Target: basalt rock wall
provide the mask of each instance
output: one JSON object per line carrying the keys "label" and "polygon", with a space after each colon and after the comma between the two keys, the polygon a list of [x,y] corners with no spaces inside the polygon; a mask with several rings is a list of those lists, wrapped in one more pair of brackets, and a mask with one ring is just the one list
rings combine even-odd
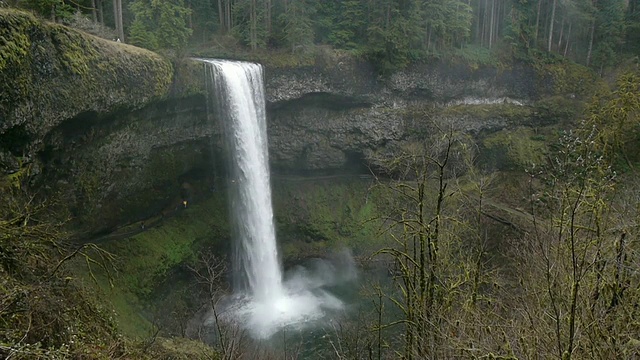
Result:
{"label": "basalt rock wall", "polygon": [[[195,201],[215,190],[222,178],[225,160],[221,119],[214,118],[207,102],[204,65],[194,60],[171,62],[152,52],[91,36],[62,26],[41,21],[25,13],[0,8],[0,171],[4,185],[19,180],[63,198],[68,204],[78,228],[90,233],[110,230],[120,225],[171,212],[188,201]],[[378,154],[391,155],[406,142],[426,140],[436,124],[475,134],[520,126],[537,126],[557,119],[549,107],[540,108],[537,104],[551,96],[572,99],[580,96],[579,90],[567,85],[566,72],[546,72],[523,65],[513,65],[507,69],[438,63],[415,66],[386,78],[379,78],[368,64],[347,55],[318,55],[315,65],[295,68],[266,67],[265,71],[270,157],[273,171],[280,173],[323,173],[364,172]]]}

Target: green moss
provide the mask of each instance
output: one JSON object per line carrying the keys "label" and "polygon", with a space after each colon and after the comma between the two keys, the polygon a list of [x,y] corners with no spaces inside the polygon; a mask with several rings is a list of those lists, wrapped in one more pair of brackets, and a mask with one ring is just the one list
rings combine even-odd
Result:
{"label": "green moss", "polygon": [[173,65],[175,69],[172,92],[174,96],[178,95],[184,97],[194,95],[206,95],[206,90],[205,79],[203,75],[204,71],[204,65],[202,62],[189,59],[183,59],[176,62]]}
{"label": "green moss", "polygon": [[73,266],[73,271],[76,275],[85,293],[92,294],[96,299],[96,301],[102,303],[110,308],[118,331],[127,336],[133,339],[143,339],[149,336],[153,328],[152,323],[147,319],[141,315],[141,311],[142,305],[135,295],[129,292],[124,288],[120,286],[114,286],[105,273],[99,271],[99,269],[93,269],[93,277],[88,273],[84,262],[76,262]]}
{"label": "green moss", "polygon": [[[576,96],[588,96],[592,94],[597,83],[598,83],[596,74],[590,69],[586,67],[567,60],[548,63],[540,63],[536,64],[537,71],[543,81],[551,81],[552,87],[550,90],[552,95],[563,95],[572,94]],[[545,86],[539,85],[542,89]]]}
{"label": "green moss", "polygon": [[454,61],[459,61],[463,63],[468,64],[471,69],[476,70],[482,66],[496,66],[500,65],[498,57],[489,49],[483,46],[475,45],[467,45],[459,49],[454,50],[451,55]]}
{"label": "green moss", "polygon": [[539,119],[541,123],[555,123],[571,121],[577,119],[578,115],[581,114],[584,109],[584,104],[582,101],[564,96],[552,96],[541,99],[537,101],[534,108],[535,116]]}
{"label": "green moss", "polygon": [[533,110],[530,106],[527,106],[506,103],[502,104],[470,105],[458,105],[447,107],[442,109],[441,115],[458,117],[465,116],[472,116],[481,120],[496,118],[504,118],[512,120],[519,120],[531,117]]}
{"label": "green moss", "polygon": [[0,118],[10,124],[23,126],[33,134],[42,135],[62,121],[87,111],[107,112],[122,108],[136,108],[168,95],[173,78],[173,70],[169,61],[149,51],[102,39],[56,24],[37,19],[28,13],[7,9],[0,9]]}
{"label": "green moss", "polygon": [[4,71],[13,65],[19,64],[24,61],[28,61],[28,55],[31,42],[29,38],[25,33],[28,28],[34,25],[34,21],[25,21],[24,17],[25,13],[17,12],[11,12],[5,9],[0,8],[0,71]]}
{"label": "green moss", "polygon": [[70,32],[66,29],[62,27],[52,27],[51,36],[51,40],[55,45],[59,53],[58,55],[62,64],[66,71],[73,75],[77,75],[86,76],[90,71],[90,65],[93,60],[97,58],[98,53],[96,49],[90,46],[81,35],[82,34]]}
{"label": "green moss", "polygon": [[533,129],[527,128],[518,128],[509,130],[503,130],[484,139],[482,143],[484,150],[484,161],[491,166],[501,169],[525,169],[530,167],[535,164],[539,165],[544,163],[547,150],[547,146],[545,142],[545,137],[534,133]]}
{"label": "green moss", "polygon": [[199,247],[205,243],[211,246],[217,245],[222,247],[228,240],[229,229],[227,223],[227,211],[225,202],[222,196],[216,196],[203,203],[190,206],[185,209],[177,209],[167,216],[176,215],[170,218],[159,219],[161,226],[148,229],[124,240],[111,241],[104,245],[106,249],[116,255],[118,259],[117,263],[121,273],[120,279],[122,287],[143,299],[150,295],[156,285],[176,266],[193,261]]}
{"label": "green moss", "polygon": [[159,359],[187,360],[196,359],[208,359],[215,360],[224,358],[210,347],[198,341],[184,338],[161,338],[156,342],[154,343],[149,352],[152,358]]}
{"label": "green moss", "polygon": [[377,246],[379,239],[378,233],[381,225],[375,190],[371,189],[372,181],[355,178],[343,178],[327,180],[283,180],[274,183],[274,205],[279,237],[284,258],[296,258],[325,253],[327,248],[348,247],[358,252],[365,252]]}
{"label": "green moss", "polygon": [[32,43],[29,37],[26,33],[28,29],[34,26],[34,18],[29,18],[25,19],[24,13],[18,12],[11,12],[5,9],[0,9],[0,108],[10,106],[13,99],[28,95],[28,87],[29,79],[20,69],[30,62],[31,58],[29,51]]}
{"label": "green moss", "polygon": [[[116,322],[120,331],[131,338],[142,339],[149,337],[153,327],[151,322],[142,315],[153,303],[152,295],[158,286],[163,283],[170,273],[183,265],[193,263],[201,249],[208,248],[227,249],[230,230],[228,225],[226,199],[222,194],[217,194],[203,203],[190,205],[185,209],[173,210],[162,217],[148,219],[145,230],[141,231],[141,224],[134,224],[113,234],[107,239],[97,242],[100,246],[114,256],[113,264],[118,271],[112,273],[112,282],[105,272],[94,266],[93,271],[97,284],[87,271],[83,262],[74,265],[75,273],[79,274],[84,286],[97,292],[102,300],[113,308]],[[132,232],[139,232],[132,236],[126,236]]]}
{"label": "green moss", "polygon": [[175,181],[175,175],[182,173],[189,168],[191,161],[190,157],[198,155],[188,151],[179,151],[185,149],[174,149],[167,147],[168,148],[157,149],[150,155],[144,170],[143,178],[148,179],[153,179],[153,182],[158,183],[165,181]]}

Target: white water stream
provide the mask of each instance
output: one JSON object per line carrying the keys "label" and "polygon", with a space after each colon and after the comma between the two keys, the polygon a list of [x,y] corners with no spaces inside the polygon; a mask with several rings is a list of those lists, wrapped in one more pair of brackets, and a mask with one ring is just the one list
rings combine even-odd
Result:
{"label": "white water stream", "polygon": [[235,304],[225,311],[257,338],[268,338],[283,327],[290,325],[300,325],[323,316],[325,309],[341,309],[342,302],[320,288],[323,284],[295,281],[284,283],[278,254],[274,226],[271,196],[265,109],[265,100],[262,68],[260,64],[218,60],[201,60],[206,62],[209,85],[213,84],[216,108],[225,126],[225,141],[231,157],[229,187],[234,227],[235,252],[233,262]]}

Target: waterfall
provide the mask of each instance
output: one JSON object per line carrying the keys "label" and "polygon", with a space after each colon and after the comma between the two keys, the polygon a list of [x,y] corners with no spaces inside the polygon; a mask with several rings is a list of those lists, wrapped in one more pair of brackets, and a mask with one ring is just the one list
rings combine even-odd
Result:
{"label": "waterfall", "polygon": [[[290,277],[289,282],[284,282],[278,255],[273,218],[268,160],[268,147],[266,131],[265,100],[262,67],[257,64],[233,61],[197,59],[206,63],[207,85],[217,112],[217,116],[224,125],[226,144],[230,154],[228,188],[230,193],[235,251],[233,262],[234,293],[227,308],[223,310],[225,320],[245,327],[255,338],[266,339],[287,326],[304,327],[323,317],[327,311],[341,310],[343,306],[341,301],[322,288],[338,275],[297,273]],[[219,321],[217,316],[211,321]]]}
{"label": "waterfall", "polygon": [[271,196],[265,109],[265,100],[262,68],[259,64],[216,60],[207,60],[209,77],[215,86],[216,105],[225,125],[225,139],[231,156],[229,185],[233,216],[235,241],[234,270],[234,280],[235,290],[248,292],[254,299],[261,301],[269,301],[281,298],[284,294],[274,228]]}

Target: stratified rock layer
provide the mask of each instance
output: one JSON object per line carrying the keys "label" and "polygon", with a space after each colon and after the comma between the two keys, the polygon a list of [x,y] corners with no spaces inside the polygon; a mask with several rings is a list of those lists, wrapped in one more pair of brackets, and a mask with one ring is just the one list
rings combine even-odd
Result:
{"label": "stratified rock layer", "polygon": [[[78,227],[92,233],[108,230],[120,225],[174,210],[218,187],[225,167],[224,136],[211,104],[207,104],[203,63],[187,59],[174,64],[154,53],[131,46],[94,37],[59,25],[48,23],[22,12],[0,8],[0,175],[4,178],[20,173],[28,174],[30,185],[61,195],[68,204]],[[424,141],[436,126],[477,135],[516,126],[537,126],[560,120],[568,98],[579,97],[579,82],[572,79],[585,77],[585,72],[573,65],[571,72],[561,67],[548,71],[517,64],[503,70],[442,63],[415,66],[385,79],[377,78],[368,64],[348,56],[330,53],[318,57],[315,66],[292,68],[265,68],[270,159],[274,172],[305,174],[366,172],[382,156],[393,156],[395,150],[409,142]],[[538,101],[554,94],[553,101]]]}

